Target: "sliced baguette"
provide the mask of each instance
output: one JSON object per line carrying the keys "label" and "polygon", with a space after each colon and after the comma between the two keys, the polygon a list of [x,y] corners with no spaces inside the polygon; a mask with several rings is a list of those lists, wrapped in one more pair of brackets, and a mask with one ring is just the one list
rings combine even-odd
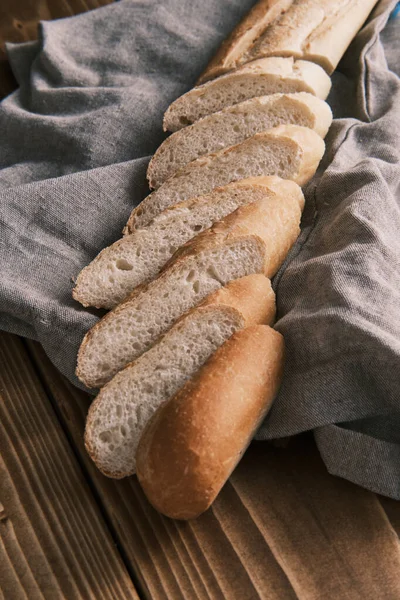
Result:
{"label": "sliced baguette", "polygon": [[147,228],[135,231],[105,249],[79,274],[73,293],[74,298],[86,306],[92,306],[109,309],[113,308],[130,294],[134,288],[153,279],[175,251],[197,234],[206,229],[241,206],[263,199],[280,202],[281,198],[289,195],[297,198],[302,209],[304,202],[304,198],[300,187],[293,182],[274,177],[261,177],[242,180],[214,190],[209,194],[183,202],[163,212],[155,218]]}
{"label": "sliced baguette", "polygon": [[185,315],[149,350],[119,373],[102,389],[90,408],[85,429],[85,443],[88,453],[101,471],[109,477],[119,478],[134,474],[137,446],[144,427],[157,408],[174,394],[200,367],[216,349],[236,331],[244,327],[259,323],[271,324],[275,314],[275,299],[269,279],[262,275],[251,275],[232,282],[209,296],[202,304]]}
{"label": "sliced baguette", "polygon": [[292,0],[261,0],[253,8],[222,45],[220,49],[200,77],[198,83],[202,83],[237,68],[246,63],[262,57],[279,56],[292,56],[319,63],[329,74],[333,72],[351,41],[369,15],[377,0],[314,0],[304,0],[300,2]]}
{"label": "sliced baguette", "polygon": [[147,172],[150,188],[158,188],[162,183],[185,165],[201,156],[215,152],[227,147],[235,145],[256,134],[282,124],[293,124],[308,127],[324,138],[332,122],[332,112],[327,103],[311,94],[303,92],[292,94],[274,94],[269,96],[257,97],[235,105],[201,119],[193,124],[174,133],[162,143],[151,160]]}
{"label": "sliced baguette", "polygon": [[259,133],[237,145],[200,158],[190,163],[170,178],[157,190],[148,196],[132,212],[127,225],[130,231],[147,226],[155,216],[171,205],[208,192],[215,188],[243,178],[274,175],[295,181],[299,185],[304,185],[314,175],[325,148],[322,138],[316,133],[308,128],[294,125],[281,125],[265,132]]}
{"label": "sliced baguette", "polygon": [[262,273],[269,277],[273,276],[283,261],[298,235],[301,210],[297,198],[288,196],[275,203],[265,199],[240,208],[177,251],[158,277],[146,286],[141,286],[125,301],[104,317],[86,334],[78,354],[77,375],[87,387],[101,387],[126,365],[142,354],[185,313],[199,304],[208,295],[231,281],[251,274]]}
{"label": "sliced baguette", "polygon": [[282,335],[263,324],[238,331],[213,354],[193,378],[157,410],[145,428],[137,450],[137,473],[139,481],[149,501],[158,511],[171,518],[182,519],[195,518],[210,506],[238,463],[269,409],[279,389],[284,368],[284,343]]}
{"label": "sliced baguette", "polygon": [[325,100],[330,90],[331,82],[329,77],[322,68],[315,64],[304,61],[295,61],[291,58],[280,58],[272,57],[254,61],[232,72],[192,89],[172,103],[165,113],[163,124],[164,130],[174,132],[210,114],[254,97],[280,93],[308,92]]}

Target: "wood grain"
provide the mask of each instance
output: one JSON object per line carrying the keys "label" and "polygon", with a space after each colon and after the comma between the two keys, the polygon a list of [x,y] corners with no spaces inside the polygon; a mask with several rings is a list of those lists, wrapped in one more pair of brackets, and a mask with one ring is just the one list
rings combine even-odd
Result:
{"label": "wood grain", "polygon": [[1,0],[0,5],[0,99],[6,96],[16,88],[16,83],[9,66],[5,50],[5,42],[23,42],[37,39],[37,26],[40,20],[48,20],[68,17],[109,4],[113,0]]}
{"label": "wood grain", "polygon": [[220,599],[228,598],[282,600],[347,600],[373,598],[393,600],[400,598],[400,548],[398,539],[376,496],[343,480],[332,477],[326,471],[312,440],[305,436],[283,448],[276,448],[264,443],[253,444],[211,509],[199,518],[186,523],[174,521],[158,515],[146,501],[135,477],[114,481],[106,478],[98,472],[86,454],[82,438],[85,415],[91,400],[87,395],[72,387],[51,365],[39,345],[28,341],[31,356],[70,434],[73,443],[97,491],[114,530],[114,535],[134,567],[147,597],[158,600],[167,598]]}
{"label": "wood grain", "polygon": [[[400,569],[399,542],[394,530],[400,532],[400,503],[383,501],[386,513],[375,496],[327,474],[310,439],[302,440],[285,448],[274,448],[265,444],[254,443],[211,509],[200,518],[189,523],[175,522],[158,515],[147,502],[134,477],[121,481],[108,480],[98,472],[85,453],[82,436],[89,397],[75,389],[53,368],[38,345],[30,342],[27,346],[43,381],[38,380],[21,341],[4,334],[0,339],[0,455],[0,596],[9,600],[47,598],[124,600],[138,597],[88,484],[88,480],[100,500],[115,539],[134,572],[143,596],[149,599],[222,600],[226,599],[311,600],[400,599]],[[38,21],[69,16],[108,4],[111,0],[2,0],[0,4],[0,99],[17,87],[4,51],[5,41],[20,42],[36,39]],[[60,427],[59,421],[64,425],[71,447]],[[52,407],[42,385],[55,403]]]}
{"label": "wood grain", "polygon": [[400,545],[391,525],[376,495],[341,479],[330,476],[326,471],[311,439],[297,444],[289,450],[279,451],[279,462],[275,451],[270,453],[263,443],[254,444],[253,455],[247,454],[231,478],[231,483],[266,540],[299,597],[309,600],[319,600],[323,598],[339,598],[343,600],[358,598],[376,598],[380,600],[400,598]]}
{"label": "wood grain", "polygon": [[6,600],[35,599],[92,599],[99,600],[138,599],[137,594],[72,450],[36,375],[21,341],[13,335],[0,334],[0,590]]}

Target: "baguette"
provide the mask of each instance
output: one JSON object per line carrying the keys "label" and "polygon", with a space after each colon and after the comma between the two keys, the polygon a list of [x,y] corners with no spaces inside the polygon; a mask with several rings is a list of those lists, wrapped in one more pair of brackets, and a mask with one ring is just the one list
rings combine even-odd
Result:
{"label": "baguette", "polygon": [[[309,0],[272,3],[267,0],[261,0],[232,33],[225,42],[199,78],[199,84],[238,68],[249,62],[264,57],[289,56],[314,62],[321,66],[327,73],[332,74],[351,41],[367,18],[378,0],[338,0],[334,3],[330,0]],[[282,10],[279,14],[277,5],[282,4]]]}
{"label": "baguette", "polygon": [[254,97],[280,93],[308,92],[325,100],[331,88],[330,78],[320,66],[304,61],[294,61],[292,57],[282,58],[271,57],[254,61],[232,72],[190,90],[172,103],[165,113],[163,124],[164,130],[174,132],[210,114]]}
{"label": "baguette", "polygon": [[258,325],[237,332],[216,351],[194,377],[189,381],[169,400],[159,408],[148,423],[139,442],[136,465],[139,482],[151,504],[160,512],[169,517],[179,519],[193,519],[206,510],[214,500],[239,461],[265,416],[279,388],[282,376],[284,357],[284,339],[279,333],[264,325]]}
{"label": "baguette", "polygon": [[250,274],[261,273],[270,278],[274,275],[298,236],[301,211],[298,199],[288,195],[277,202],[261,200],[240,208],[177,251],[158,277],[146,286],[142,286],[125,301],[104,317],[86,334],[79,351],[78,358],[77,375],[87,387],[101,387],[126,365],[142,354],[185,313],[196,306],[208,295],[233,280]]}
{"label": "baguette", "polygon": [[200,367],[214,351],[236,331],[244,327],[259,323],[272,323],[275,315],[275,299],[269,279],[262,275],[252,275],[232,282],[208,297],[202,304],[185,315],[149,350],[119,373],[102,389],[90,408],[85,429],[85,443],[87,451],[100,470],[109,477],[119,478],[134,474],[137,446],[144,427],[157,408],[174,394]]}
{"label": "baguette", "polygon": [[300,92],[293,94],[274,94],[269,96],[257,97],[240,103],[208,116],[174,133],[162,143],[149,163],[147,177],[151,188],[158,188],[167,179],[190,162],[204,155],[235,145],[256,134],[282,124],[294,124],[310,128],[323,138],[326,134],[332,122],[332,113],[330,107],[322,100],[306,92]]}
{"label": "baguette", "polygon": [[104,250],[79,274],[72,296],[86,306],[110,309],[114,307],[128,296],[134,288],[153,279],[175,251],[197,234],[211,226],[241,206],[263,199],[278,201],[284,196],[290,195],[297,199],[302,209],[304,204],[304,198],[299,186],[293,182],[280,179],[276,177],[261,177],[242,180],[214,190],[209,194],[188,200],[168,209],[156,217],[146,229],[133,231]]}
{"label": "baguette", "polygon": [[325,148],[324,142],[318,134],[308,128],[294,125],[281,125],[265,132],[259,133],[239,144],[212,154],[200,158],[190,163],[170,178],[157,190],[148,196],[132,212],[127,225],[128,230],[139,229],[148,225],[154,217],[168,207],[195,196],[207,193],[215,188],[243,178],[274,175],[295,181],[299,185],[304,185],[314,175]]}

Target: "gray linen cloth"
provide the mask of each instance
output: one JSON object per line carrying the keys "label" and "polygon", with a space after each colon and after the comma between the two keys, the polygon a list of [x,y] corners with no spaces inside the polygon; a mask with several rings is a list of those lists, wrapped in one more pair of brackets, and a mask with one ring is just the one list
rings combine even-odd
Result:
{"label": "gray linen cloth", "polygon": [[[163,111],[172,100],[191,87],[221,41],[251,6],[254,0],[148,1],[126,0],[89,13],[40,25],[38,42],[8,46],[10,62],[20,88],[0,103],[0,328],[40,341],[51,360],[76,385],[80,385],[74,374],[77,350],[84,334],[98,319],[96,311],[85,310],[70,298],[74,277],[102,248],[117,239],[132,208],[147,194],[145,172],[148,160],[164,137],[161,125]],[[383,494],[400,499],[400,325],[399,320],[400,268],[400,83],[398,79],[400,18],[392,20],[382,33],[395,1],[382,0],[353,43],[333,77],[333,88],[329,100],[336,118],[327,138],[327,151],[317,175],[307,188],[302,234],[274,281],[278,307],[277,329],[284,334],[287,347],[287,367],[282,389],[257,438],[267,440],[313,429],[322,456],[329,471]]]}

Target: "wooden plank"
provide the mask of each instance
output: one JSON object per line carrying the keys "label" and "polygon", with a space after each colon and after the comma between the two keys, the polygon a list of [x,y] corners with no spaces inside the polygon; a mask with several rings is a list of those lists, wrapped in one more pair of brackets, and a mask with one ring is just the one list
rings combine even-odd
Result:
{"label": "wooden plank", "polygon": [[302,599],[315,600],[374,598],[389,599],[400,598],[400,547],[393,530],[375,495],[328,474],[313,443],[307,437],[284,448],[276,448],[264,443],[253,444],[212,508],[199,518],[187,523],[177,522],[161,517],[148,505],[134,476],[120,481],[109,480],[98,472],[86,454],[82,439],[85,415],[91,399],[68,383],[51,364],[38,344],[28,342],[31,355],[70,433],[72,442],[85,465],[127,557],[132,563],[149,598],[206,598],[219,599],[228,598],[282,600]]}
{"label": "wooden plank", "polygon": [[74,599],[117,600],[123,598],[139,600],[133,584],[116,548],[96,502],[86,482],[81,468],[55,415],[54,410],[31,364],[22,342],[14,336],[1,334],[0,339],[0,590],[7,600],[23,598],[30,600],[63,598]]}
{"label": "wooden plank", "polygon": [[5,49],[5,41],[17,43],[37,39],[37,25],[40,20],[48,20],[68,17],[109,4],[113,0],[1,0],[0,5],[0,99],[6,96],[16,88],[16,82],[9,67]]}
{"label": "wooden plank", "polygon": [[[221,600],[234,597],[251,600],[264,597],[270,600],[291,600],[296,597],[284,573],[263,540],[257,539],[257,545],[252,546],[251,538],[239,531],[233,532],[235,520],[246,522],[247,512],[243,507],[230,515],[221,513],[233,509],[229,488],[223,492],[214,508],[198,519],[189,523],[174,521],[160,515],[147,503],[135,476],[117,481],[102,476],[87,455],[83,443],[83,434],[85,418],[91,399],[88,395],[73,387],[51,364],[38,344],[27,342],[32,358],[68,429],[77,452],[81,457],[103,503],[104,508],[115,528],[115,536],[134,568],[142,588],[150,599],[204,599]],[[258,558],[251,552],[262,544],[262,552]],[[253,525],[252,536],[257,534]],[[262,557],[262,568],[258,561]]]}
{"label": "wooden plank", "polygon": [[252,452],[245,456],[230,481],[288,577],[299,597],[314,600],[337,598],[344,600],[356,598],[378,598],[382,600],[400,598],[400,544],[386,515],[376,495],[339,478],[334,478],[327,473],[311,438],[305,437],[283,450],[269,448],[263,443],[253,444]]}

